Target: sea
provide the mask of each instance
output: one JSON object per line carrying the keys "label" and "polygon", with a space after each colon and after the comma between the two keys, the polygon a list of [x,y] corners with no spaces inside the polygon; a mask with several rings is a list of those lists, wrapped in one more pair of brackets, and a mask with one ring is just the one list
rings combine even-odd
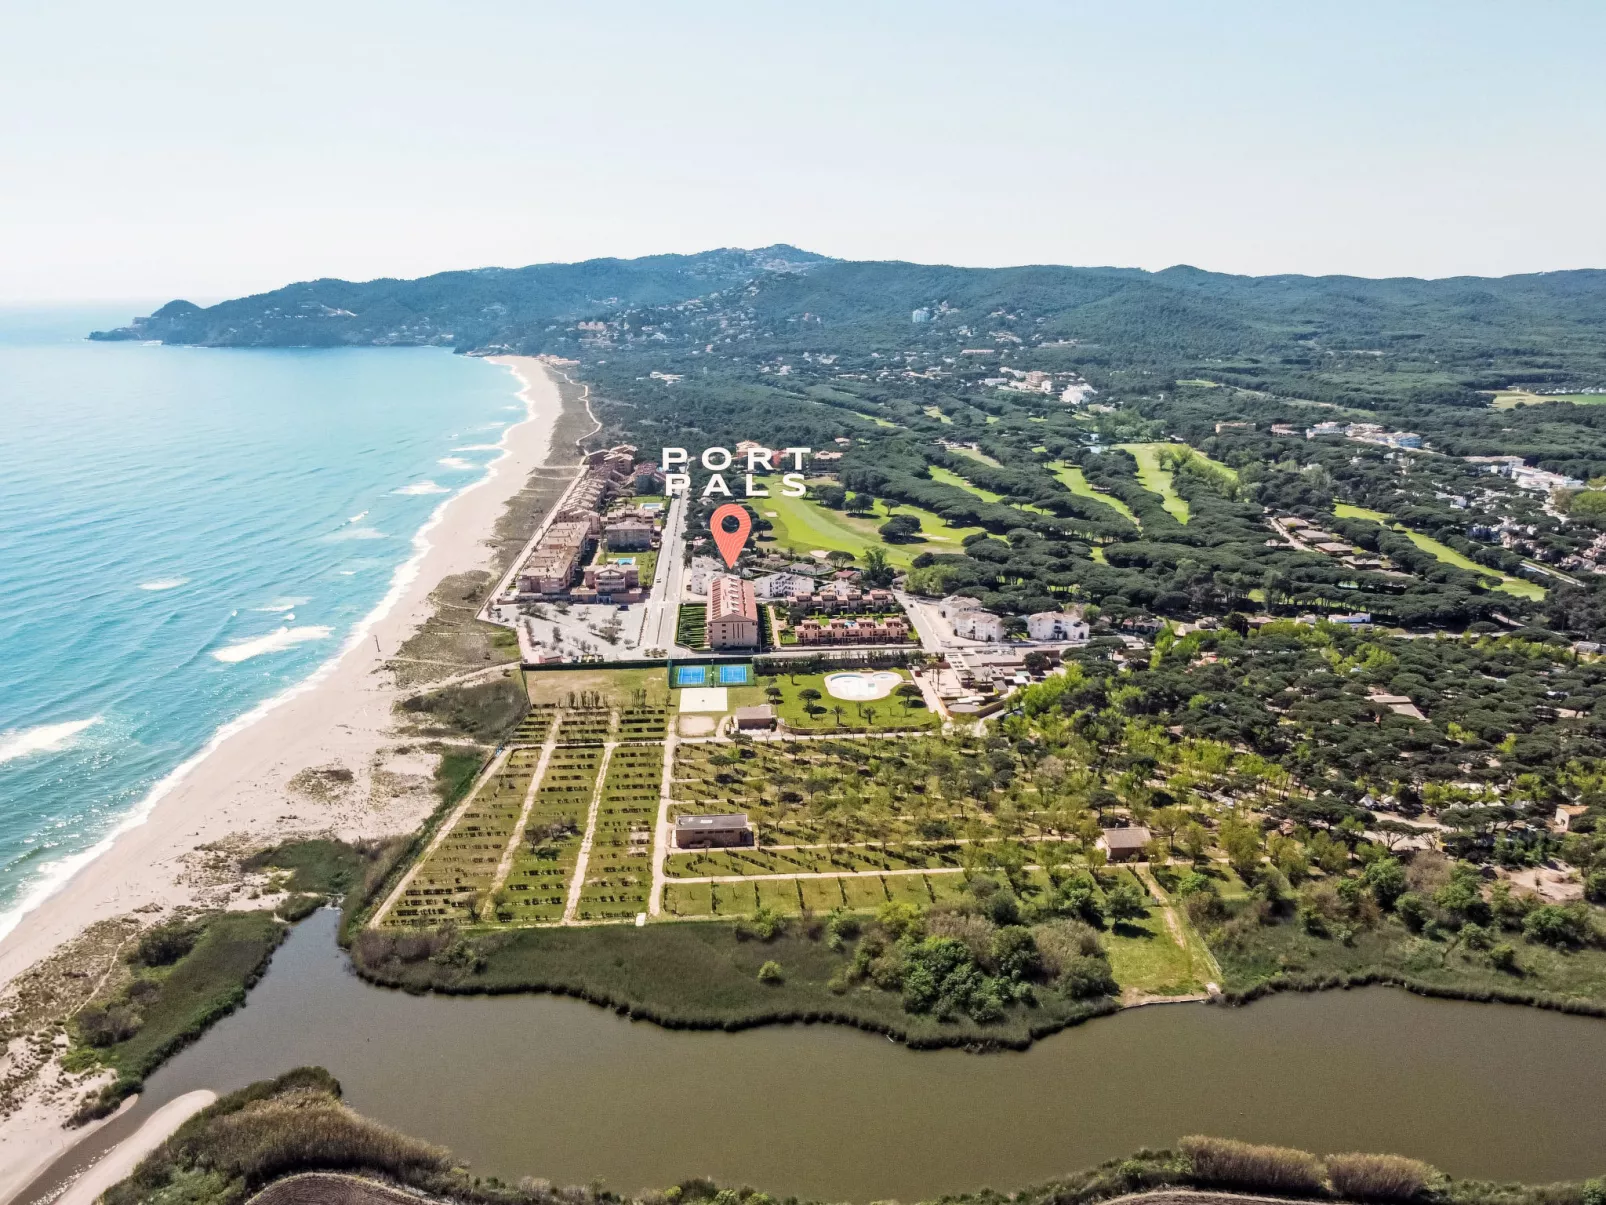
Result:
{"label": "sea", "polygon": [[87,341],[87,331],[124,324],[140,307],[0,312],[0,936],[108,845],[120,829],[140,822],[163,791],[220,739],[329,664],[384,604],[400,569],[427,547],[426,523],[453,494],[483,477],[508,426],[525,417],[515,378],[505,368],[437,348],[215,349]]}

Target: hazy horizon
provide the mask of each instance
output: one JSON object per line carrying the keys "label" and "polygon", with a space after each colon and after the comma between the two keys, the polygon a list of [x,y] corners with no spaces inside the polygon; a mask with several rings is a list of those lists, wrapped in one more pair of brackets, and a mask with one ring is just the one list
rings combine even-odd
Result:
{"label": "hazy horizon", "polygon": [[804,21],[790,9],[708,2],[682,11],[626,2],[599,14],[494,2],[466,11],[432,3],[313,5],[297,0],[263,13],[179,1],[153,12],[82,0],[16,12],[0,54],[0,149],[10,169],[0,204],[0,302],[28,304],[181,297],[206,302],[324,276],[358,280],[785,242],[845,259],[892,259],[982,267],[1032,263],[1201,268],[1244,275],[1488,276],[1606,266],[1606,226],[1596,217],[1606,185],[1606,108],[1592,55],[1606,40],[1606,8],[1572,0],[1537,6],[1360,3],[1336,12],[1241,0],[1203,10],[1171,0],[1109,10],[1081,4],[815,6]]}

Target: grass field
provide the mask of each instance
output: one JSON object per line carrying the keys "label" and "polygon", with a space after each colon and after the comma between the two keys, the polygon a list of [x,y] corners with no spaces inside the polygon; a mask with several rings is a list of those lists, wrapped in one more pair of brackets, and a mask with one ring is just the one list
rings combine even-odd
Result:
{"label": "grass field", "polygon": [[[772,497],[755,501],[754,507],[772,524],[773,543],[800,557],[817,549],[846,551],[860,558],[869,547],[884,547],[890,564],[907,568],[919,552],[959,553],[963,538],[982,529],[953,527],[932,512],[904,504],[889,505],[878,499],[871,517],[861,518],[823,507],[809,497],[787,498],[772,487]],[[917,543],[886,545],[876,530],[892,513],[910,514],[920,519],[923,539]]]}
{"label": "grass field", "polygon": [[[862,705],[834,698],[827,692],[822,674],[790,674],[775,678],[775,684],[782,692],[777,712],[790,729],[801,731],[832,731],[841,726],[874,730],[898,730],[937,726],[941,721],[917,699],[907,708],[899,697],[891,696]],[[819,691],[821,698],[812,702],[817,709],[812,715],[806,712],[800,693],[807,688]],[[841,724],[832,709],[842,708]],[[906,680],[911,680],[903,670],[893,670]]]}
{"label": "grass field", "polygon": [[1156,907],[1142,920],[1122,922],[1102,936],[1102,942],[1109,956],[1114,977],[1124,991],[1160,996],[1193,994],[1203,991],[1203,984],[1196,976],[1191,953],[1176,943],[1170,935],[1160,910]]}
{"label": "grass field", "polygon": [[1159,461],[1159,450],[1170,445],[1161,443],[1135,443],[1117,445],[1123,450],[1131,454],[1137,462],[1137,475],[1140,485],[1161,497],[1163,507],[1181,523],[1187,523],[1190,516],[1189,504],[1175,490],[1173,472],[1162,467]]}
{"label": "grass field", "polygon": [[1111,495],[1098,491],[1089,483],[1080,467],[1061,463],[1048,465],[1052,473],[1071,493],[1098,501],[1112,508],[1134,524],[1141,526],[1136,515],[1124,501]]}
{"label": "grass field", "polygon": [[1002,467],[1000,462],[991,456],[977,449],[968,447],[956,447],[951,449],[956,453],[991,467]]}
{"label": "grass field", "polygon": [[[1520,597],[1535,600],[1543,599],[1546,594],[1545,588],[1528,580],[1509,575],[1480,564],[1441,542],[1397,524],[1393,524],[1393,529],[1405,535],[1419,548],[1429,553],[1442,562],[1499,582],[1495,589]],[[1374,510],[1343,503],[1335,504],[1334,515],[1340,518],[1358,518],[1386,524],[1392,516]]]}
{"label": "grass field", "polygon": [[923,413],[945,425],[952,425],[953,420],[945,414],[935,405],[923,407]]}
{"label": "grass field", "polygon": [[1558,402],[1564,402],[1581,405],[1593,405],[1606,404],[1606,394],[1588,394],[1542,395],[1523,390],[1504,390],[1493,393],[1492,407],[1499,410],[1513,409],[1518,406],[1537,405]]}

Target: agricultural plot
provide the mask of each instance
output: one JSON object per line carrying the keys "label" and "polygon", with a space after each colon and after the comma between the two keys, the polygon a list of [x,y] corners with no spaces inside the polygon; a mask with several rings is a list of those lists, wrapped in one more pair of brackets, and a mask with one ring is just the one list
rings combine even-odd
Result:
{"label": "agricultural plot", "polygon": [[495,902],[495,918],[503,923],[524,924],[558,921],[562,918],[604,752],[599,744],[559,746],[554,751],[535,795],[519,846],[513,852],[511,870]]}
{"label": "agricultural plot", "polygon": [[598,807],[585,881],[581,890],[577,914],[579,920],[630,919],[647,909],[651,883],[652,845],[662,781],[663,747],[655,744],[623,744],[614,749],[608,763]]}
{"label": "agricultural plot", "polygon": [[502,857],[514,832],[539,759],[539,748],[515,748],[491,777],[472,796],[453,827],[414,874],[401,899],[386,918],[387,923],[399,925],[439,924],[448,921],[471,923],[477,918],[490,892]]}

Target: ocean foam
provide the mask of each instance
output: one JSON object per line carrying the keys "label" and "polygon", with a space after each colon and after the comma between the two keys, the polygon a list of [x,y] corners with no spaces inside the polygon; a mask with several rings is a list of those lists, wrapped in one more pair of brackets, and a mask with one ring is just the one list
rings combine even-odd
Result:
{"label": "ocean foam", "polygon": [[455,470],[468,470],[475,467],[472,463],[460,457],[453,456],[449,456],[440,459],[438,462],[441,466]]}
{"label": "ocean foam", "polygon": [[58,752],[68,747],[78,734],[99,722],[100,715],[87,719],[50,724],[0,733],[0,764],[38,753]]}
{"label": "ocean foam", "polygon": [[311,600],[306,597],[285,597],[260,607],[252,608],[253,612],[266,613],[281,613],[292,612],[295,607],[305,604]]}
{"label": "ocean foam", "polygon": [[163,591],[173,589],[187,584],[189,579],[185,577],[163,578],[141,583],[138,588],[147,591]]}
{"label": "ocean foam", "polygon": [[364,510],[358,514],[350,517],[347,521],[348,524],[357,523],[369,514],[369,510]]}
{"label": "ocean foam", "polygon": [[302,643],[329,638],[333,629],[327,626],[304,626],[295,628],[283,627],[267,635],[235,643],[213,651],[212,656],[219,661],[234,664],[262,655],[286,650]]}
{"label": "ocean foam", "polygon": [[495,451],[500,450],[501,445],[497,444],[471,444],[453,448],[452,452],[485,451]]}
{"label": "ocean foam", "polygon": [[367,526],[344,528],[325,536],[324,539],[334,541],[361,540],[374,540],[387,538],[384,533],[375,528]]}
{"label": "ocean foam", "polygon": [[[0,941],[13,931],[27,914],[40,907],[80,871],[111,849],[118,837],[146,823],[160,800],[233,736],[300,695],[316,688],[352,648],[365,641],[374,625],[389,614],[418,575],[431,544],[428,533],[443,520],[446,508],[454,498],[494,479],[497,462],[509,454],[504,445],[502,454],[487,463],[483,476],[440,502],[426,522],[412,535],[412,555],[393,570],[389,591],[351,631],[340,649],[319,665],[308,677],[261,702],[247,712],[219,726],[205,746],[159,781],[129,813],[95,846],[41,867],[33,887],[8,911],[0,914]],[[534,405],[527,400],[506,409],[524,411],[523,422],[535,419]],[[503,433],[504,442],[513,428],[511,423]]]}
{"label": "ocean foam", "polygon": [[429,495],[449,492],[448,488],[429,480],[411,484],[392,491],[395,495],[409,496]]}

